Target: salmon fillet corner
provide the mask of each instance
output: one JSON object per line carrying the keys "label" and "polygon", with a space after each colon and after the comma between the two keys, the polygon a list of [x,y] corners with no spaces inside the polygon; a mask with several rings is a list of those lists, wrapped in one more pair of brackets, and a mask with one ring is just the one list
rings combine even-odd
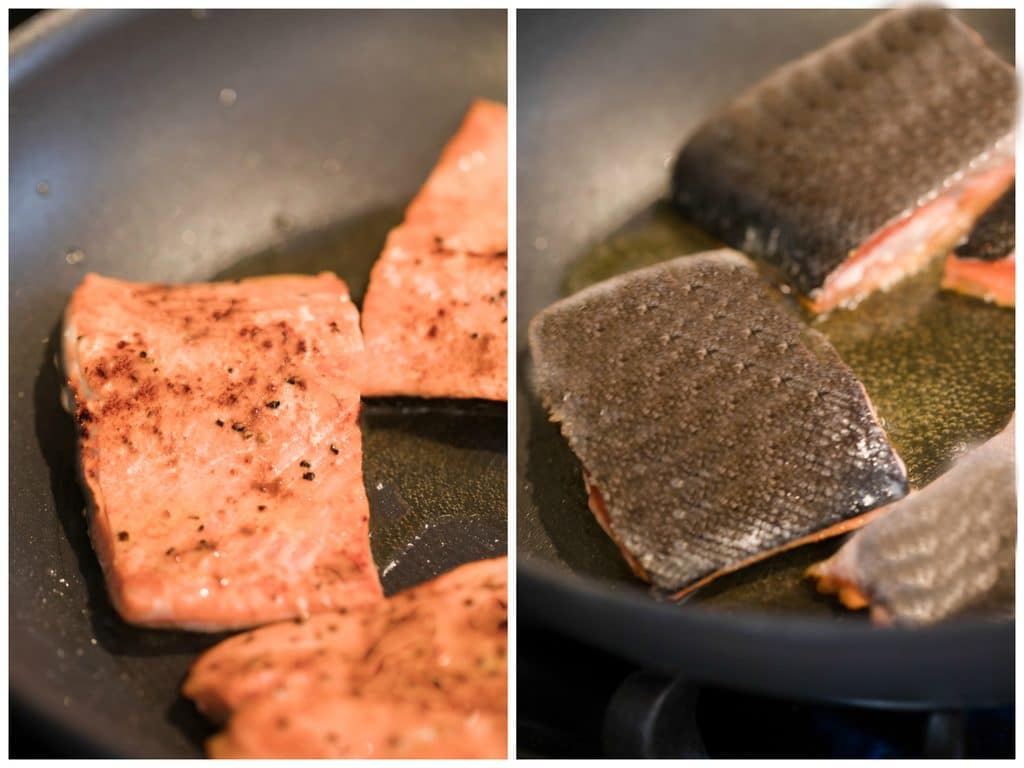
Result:
{"label": "salmon fillet corner", "polygon": [[362,479],[358,389],[354,380],[362,352],[357,313],[344,283],[330,273],[314,276],[281,276],[233,282],[176,286],[133,283],[89,274],[74,292],[64,316],[62,360],[79,430],[81,476],[87,499],[90,534],[115,608],[131,624],[210,631],[244,627],[383,599],[368,540],[368,504]]}
{"label": "salmon fillet corner", "polygon": [[193,665],[182,691],[208,717],[227,726],[207,743],[212,757],[239,758],[267,757],[504,758],[507,754],[507,557],[469,563],[372,606],[321,614],[304,623],[280,623],[230,638],[203,654]]}
{"label": "salmon fillet corner", "polygon": [[367,352],[362,391],[365,396],[407,395],[425,397],[507,399],[507,111],[505,105],[479,100],[473,104],[460,128],[444,150],[436,167],[406,212],[403,223],[390,233],[381,256],[374,266],[363,308],[362,326]]}
{"label": "salmon fillet corner", "polygon": [[1011,187],[981,218],[967,240],[948,255],[945,263],[942,284],[943,289],[957,292],[1005,307],[1015,307],[1015,187]]}

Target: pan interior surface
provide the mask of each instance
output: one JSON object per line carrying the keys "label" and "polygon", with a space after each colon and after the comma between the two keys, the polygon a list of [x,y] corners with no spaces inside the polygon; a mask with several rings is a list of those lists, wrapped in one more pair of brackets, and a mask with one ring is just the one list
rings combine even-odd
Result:
{"label": "pan interior surface", "polygon": [[[199,757],[210,726],[177,691],[191,661],[222,636],[138,629],[122,623],[110,606],[98,563],[89,544],[75,469],[74,425],[59,404],[59,377],[53,363],[62,309],[86,270],[138,281],[181,282],[330,269],[346,280],[358,304],[383,243],[474,98],[506,99],[505,12],[87,12],[50,17],[43,30],[11,43],[11,367],[10,602],[12,703],[27,712],[56,750],[106,756]],[[363,403],[364,479],[371,504],[372,551],[389,594],[462,563],[506,551],[506,439],[504,403],[391,400]]]}
{"label": "pan interior surface", "polygon": [[[521,567],[538,585],[562,572],[595,580],[610,592],[653,601],[589,512],[579,463],[533,393],[526,328],[534,314],[559,298],[612,275],[715,246],[714,240],[677,217],[665,202],[670,165],[683,139],[712,111],[775,68],[861,25],[873,11],[682,12],[587,13],[524,12],[519,19],[518,216],[518,463],[517,532]],[[929,269],[853,309],[806,321],[825,334],[863,382],[917,488],[935,478],[963,449],[1000,431],[1014,410],[1014,313],[938,290],[940,261]],[[695,593],[679,611],[695,607],[745,617],[812,618],[855,625],[867,619],[839,608],[834,599],[820,597],[802,575],[807,566],[831,555],[841,541],[828,541],[800,548],[723,577]],[[1003,57],[1013,60],[1012,12],[958,12]]]}

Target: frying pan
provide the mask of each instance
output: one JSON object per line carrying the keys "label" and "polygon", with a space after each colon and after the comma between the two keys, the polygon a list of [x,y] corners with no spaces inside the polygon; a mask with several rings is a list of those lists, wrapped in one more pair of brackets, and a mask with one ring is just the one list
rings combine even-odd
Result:
{"label": "frying pan", "polygon": [[[11,149],[10,374],[10,676],[12,705],[62,753],[150,757],[197,757],[210,727],[177,692],[189,663],[219,636],[136,629],[121,622],[110,606],[82,516],[83,500],[74,478],[74,426],[59,405],[57,374],[52,364],[62,307],[86,270],[138,281],[185,281],[331,269],[347,281],[358,303],[389,228],[395,225],[474,97],[504,100],[506,91],[506,16],[504,12],[166,12],[46,13],[13,35],[10,68]],[[364,474],[370,499],[373,553],[389,594],[464,562],[504,553],[506,544],[506,410],[503,404],[388,400],[363,406]]]}
{"label": "frying pan", "polygon": [[[1006,704],[1014,695],[1014,624],[985,614],[914,631],[872,627],[862,615],[846,613],[800,578],[804,568],[834,552],[837,541],[796,550],[717,581],[682,605],[656,600],[633,575],[587,509],[579,464],[533,394],[526,330],[532,317],[552,301],[602,276],[707,245],[708,237],[692,231],[659,201],[666,197],[670,163],[685,137],[703,118],[771,70],[864,23],[873,11],[773,11],[567,12],[521,11],[517,18],[517,278],[518,316],[517,607],[520,632],[535,624],[611,652],[645,668],[689,680],[797,699],[856,701],[895,707],[955,707]],[[932,414],[889,409],[908,427],[901,437],[913,480],[927,482],[955,452],[957,442],[980,439],[1000,429],[1013,409],[1013,317],[955,296],[936,296],[934,273],[871,301],[875,322],[830,320],[838,349],[862,378],[876,404],[911,396],[887,391],[921,379],[891,373],[894,363],[912,363],[941,376],[952,369],[927,342],[916,353],[907,327],[940,334],[960,326],[940,319],[951,317],[991,325],[998,333],[978,335],[970,345],[987,362],[998,401],[974,412],[966,402],[947,421],[962,432],[954,435]],[[1013,10],[962,13],[998,52],[1013,61]]]}

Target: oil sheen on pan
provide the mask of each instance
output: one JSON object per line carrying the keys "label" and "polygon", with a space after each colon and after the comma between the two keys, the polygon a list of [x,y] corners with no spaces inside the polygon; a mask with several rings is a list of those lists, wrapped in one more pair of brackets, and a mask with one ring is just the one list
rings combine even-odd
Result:
{"label": "oil sheen on pan", "polygon": [[969,232],[975,220],[1011,185],[1014,175],[1013,136],[1016,111],[1016,83],[1013,69],[984,45],[979,36],[942,8],[918,7],[887,12],[851,34],[776,71],[705,122],[687,142],[673,167],[672,197],[676,206],[692,223],[775,268],[814,312],[855,304],[873,290],[886,288],[953,246]]}
{"label": "oil sheen on pan", "polygon": [[593,512],[637,574],[662,589],[681,594],[719,575],[796,544],[841,533],[866,522],[875,508],[903,497],[908,488],[904,466],[889,444],[860,383],[827,342],[782,306],[745,257],[727,249],[678,259],[616,277],[560,301],[540,313],[531,324],[529,338],[538,393],[583,465]]}
{"label": "oil sheen on pan", "polygon": [[212,631],[236,628],[380,601],[383,595],[368,543],[368,505],[362,478],[358,391],[355,381],[362,349],[357,314],[344,283],[329,272],[316,276],[280,276],[223,283],[184,285],[141,284],[88,275],[74,293],[64,315],[62,359],[79,426],[81,474],[88,501],[89,530],[113,604],[124,619],[133,624]]}
{"label": "oil sheen on pan", "polygon": [[364,396],[408,396],[507,400],[507,282],[507,111],[504,105],[482,100],[474,102],[459,130],[445,148],[436,167],[407,210],[403,222],[389,234],[384,250],[372,271],[362,319],[367,351],[367,369],[361,388]]}
{"label": "oil sheen on pan", "polygon": [[966,242],[947,256],[942,283],[943,288],[979,298],[997,305],[1011,307],[1015,306],[1015,187],[1011,189],[981,218]]}
{"label": "oil sheen on pan", "polygon": [[1013,616],[1014,603],[1016,504],[1014,425],[1013,418],[998,436],[962,455],[948,472],[920,491],[916,491],[891,506],[887,513],[855,534],[832,558],[811,568],[808,574],[816,579],[819,591],[836,594],[847,607],[855,609],[869,606],[875,622],[921,625],[980,608],[989,616]]}
{"label": "oil sheen on pan", "polygon": [[303,623],[280,623],[230,638],[197,659],[184,685],[184,692],[210,718],[227,726],[207,744],[212,756],[231,758],[273,757],[498,758],[506,757],[507,711],[507,561],[504,557],[470,563],[372,606],[321,614]]}

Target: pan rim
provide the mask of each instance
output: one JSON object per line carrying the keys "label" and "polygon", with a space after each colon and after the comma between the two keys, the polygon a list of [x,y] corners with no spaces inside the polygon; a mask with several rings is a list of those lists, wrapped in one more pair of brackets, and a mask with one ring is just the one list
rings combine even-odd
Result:
{"label": "pan rim", "polygon": [[77,18],[96,12],[85,9],[64,8],[45,10],[14,29],[10,34],[9,41],[9,57],[13,58],[26,52],[32,44],[54,33],[59,29],[74,23]]}
{"label": "pan rim", "polygon": [[[689,616],[697,615],[718,628],[730,629],[774,627],[781,623],[788,626],[802,625],[802,630],[817,631],[830,635],[837,626],[841,627],[841,634],[847,636],[852,632],[871,637],[885,633],[920,637],[927,633],[942,635],[955,627],[955,632],[978,631],[993,627],[1013,627],[1014,619],[956,618],[930,626],[916,628],[902,627],[879,627],[869,624],[855,624],[819,616],[796,614],[779,623],[779,613],[746,609],[737,613],[728,612],[699,603],[691,605],[648,597],[621,581],[606,580],[586,574],[569,571],[545,562],[541,557],[532,557],[518,562],[517,570],[527,571],[530,578],[546,582],[557,588],[568,588],[581,585],[587,593],[598,592],[601,596],[624,600],[641,605],[655,606],[658,611],[675,612]],[[609,584],[626,589],[605,589]],[[644,582],[637,581],[635,586],[642,587]]]}
{"label": "pan rim", "polygon": [[[517,589],[533,596],[520,604],[519,616],[638,664],[678,676],[718,683],[725,682],[739,689],[813,701],[866,702],[890,708],[921,709],[943,706],[999,706],[1015,702],[1013,677],[1015,620],[962,619],[921,628],[882,627],[811,616],[792,616],[780,621],[777,614],[747,611],[735,615],[701,605],[684,606],[655,600],[635,590],[608,589],[610,582],[565,570],[534,557],[517,562]],[[919,665],[906,663],[910,658],[929,669],[960,669],[955,683],[945,687],[940,679],[932,690],[917,694],[923,675]],[[767,674],[743,675],[741,671],[750,666],[748,641],[756,636],[758,652],[775,658],[777,669]],[[812,668],[804,654],[839,647],[856,647],[859,659],[841,658],[834,654],[829,662],[820,661]],[[867,694],[859,681],[876,678],[880,671],[893,676],[885,684],[888,695]],[[662,639],[666,633],[679,640],[667,643]]]}

